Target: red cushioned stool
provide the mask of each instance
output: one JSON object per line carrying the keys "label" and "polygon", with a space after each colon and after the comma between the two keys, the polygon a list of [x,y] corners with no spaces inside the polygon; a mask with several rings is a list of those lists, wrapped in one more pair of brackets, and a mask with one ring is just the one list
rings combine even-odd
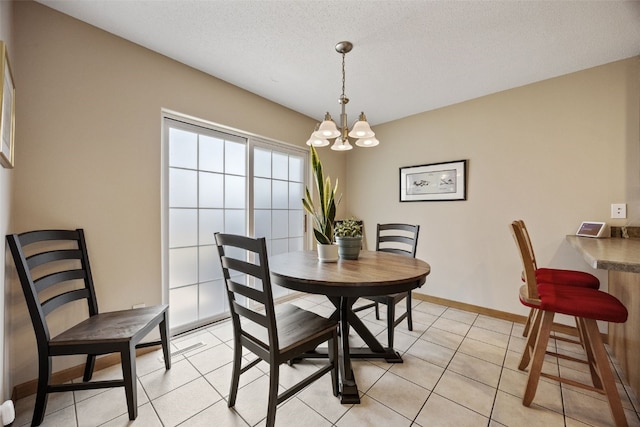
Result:
{"label": "red cushioned stool", "polygon": [[[620,426],[628,426],[603,342],[596,321],[598,320],[619,323],[626,322],[628,314],[624,305],[616,298],[608,293],[593,289],[543,284],[538,284],[540,305],[532,326],[531,336],[538,336],[534,344],[528,341],[519,368],[521,369],[531,360],[528,379],[522,403],[527,407],[531,404],[536,393],[538,383],[541,376],[561,382],[567,382],[574,386],[604,394],[607,398],[615,425]],[[559,376],[541,373],[555,313],[570,315],[576,318],[590,370],[593,386],[573,381],[568,381]],[[556,354],[557,357],[579,361],[573,358]]]}
{"label": "red cushioned stool", "polygon": [[[536,279],[537,283],[546,283],[560,285],[566,285],[590,288],[595,289],[599,289],[600,285],[599,279],[593,275],[589,273],[581,271],[563,269],[547,268],[538,268],[530,236],[523,220],[514,221],[522,230],[524,241],[531,256]],[[532,308],[527,319],[523,332],[523,336],[528,336],[532,320],[535,313],[535,308]],[[525,282],[524,271],[521,279]],[[575,340],[567,340],[570,342],[575,342]]]}
{"label": "red cushioned stool", "polygon": [[[530,406],[535,396],[540,376],[581,388],[598,392],[606,395],[616,427],[627,426],[627,422],[601,336],[596,321],[623,323],[627,320],[628,312],[624,305],[614,296],[598,290],[584,287],[537,282],[531,250],[527,245],[522,226],[515,220],[512,224],[512,233],[518,247],[524,270],[525,284],[520,287],[520,300],[522,304],[533,309],[534,314],[529,335],[518,368],[523,371],[530,365],[528,379],[523,399],[523,406]],[[547,347],[551,333],[555,313],[575,316],[579,335],[586,354],[586,360],[547,351]],[[586,384],[541,372],[546,354],[565,359],[588,364],[593,385]]]}

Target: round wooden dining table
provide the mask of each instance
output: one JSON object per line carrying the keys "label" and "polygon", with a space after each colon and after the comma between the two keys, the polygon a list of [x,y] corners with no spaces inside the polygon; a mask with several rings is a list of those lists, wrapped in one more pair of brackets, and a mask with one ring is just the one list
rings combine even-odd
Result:
{"label": "round wooden dining table", "polygon": [[[325,295],[336,308],[331,317],[340,320],[340,380],[341,402],[346,404],[361,403],[351,364],[351,358],[384,358],[387,362],[396,363],[402,362],[401,355],[392,348],[385,348],[375,337],[353,311],[353,305],[359,297],[383,295],[409,291],[423,285],[431,269],[429,264],[419,259],[391,253],[374,251],[361,251],[358,260],[339,260],[333,263],[319,262],[316,251],[302,251],[279,254],[269,257],[269,265],[272,283],[296,291]],[[348,337],[350,328],[354,329],[369,348],[350,348]],[[326,357],[325,353],[319,350],[306,354],[305,357]]]}

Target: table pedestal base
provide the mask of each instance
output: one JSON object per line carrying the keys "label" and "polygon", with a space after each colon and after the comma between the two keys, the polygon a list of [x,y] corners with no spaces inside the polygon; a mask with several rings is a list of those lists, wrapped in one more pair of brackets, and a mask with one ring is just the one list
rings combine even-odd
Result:
{"label": "table pedestal base", "polygon": [[385,351],[382,353],[375,353],[368,349],[364,348],[351,348],[350,351],[350,357],[353,359],[384,359],[388,363],[403,363],[400,353],[391,348],[385,348]]}
{"label": "table pedestal base", "polygon": [[[351,309],[357,298],[329,298],[336,308],[331,317],[340,320],[340,346],[339,357],[341,382],[340,386],[341,404],[360,404],[360,399],[357,386],[351,364],[351,359],[384,359],[389,363],[403,363],[400,353],[391,348],[384,348]],[[352,327],[365,342],[369,348],[351,348],[348,341],[349,328]],[[328,358],[328,353],[326,349],[320,348],[304,354],[300,359],[293,359],[292,364],[303,358]]]}
{"label": "table pedestal base", "polygon": [[357,386],[354,381],[353,384],[346,384],[344,381],[341,386],[340,395],[340,404],[361,404],[358,390]]}
{"label": "table pedestal base", "polygon": [[[351,348],[349,354],[351,359],[384,359],[388,363],[404,363],[400,353],[391,348],[385,348],[383,353],[376,353],[366,348]],[[291,361],[294,363],[298,362],[304,359],[323,359],[328,358],[328,353],[326,348],[318,348],[311,352],[304,353],[300,358],[296,358]]]}

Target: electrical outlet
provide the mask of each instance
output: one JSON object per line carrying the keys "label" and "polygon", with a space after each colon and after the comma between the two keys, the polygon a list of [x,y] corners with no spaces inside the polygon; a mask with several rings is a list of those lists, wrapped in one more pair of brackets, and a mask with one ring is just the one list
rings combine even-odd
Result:
{"label": "electrical outlet", "polygon": [[621,218],[623,219],[627,217],[626,214],[626,204],[622,203],[624,204],[611,204],[611,218]]}

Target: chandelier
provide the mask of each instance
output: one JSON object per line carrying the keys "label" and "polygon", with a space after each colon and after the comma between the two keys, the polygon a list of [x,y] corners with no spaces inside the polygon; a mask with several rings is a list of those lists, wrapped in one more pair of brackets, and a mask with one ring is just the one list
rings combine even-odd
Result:
{"label": "chandelier", "polygon": [[336,139],[330,149],[340,151],[350,150],[354,147],[350,144],[349,137],[356,139],[355,144],[361,147],[372,147],[378,145],[379,141],[375,138],[375,134],[371,129],[366,119],[364,112],[362,112],[350,132],[347,125],[347,116],[345,111],[345,107],[349,100],[345,95],[345,55],[353,49],[353,43],[346,41],[341,41],[335,45],[335,50],[342,55],[342,93],[337,102],[341,105],[340,124],[339,129],[327,111],[323,122],[317,125],[306,144],[310,146],[318,147],[329,146],[329,139]]}

